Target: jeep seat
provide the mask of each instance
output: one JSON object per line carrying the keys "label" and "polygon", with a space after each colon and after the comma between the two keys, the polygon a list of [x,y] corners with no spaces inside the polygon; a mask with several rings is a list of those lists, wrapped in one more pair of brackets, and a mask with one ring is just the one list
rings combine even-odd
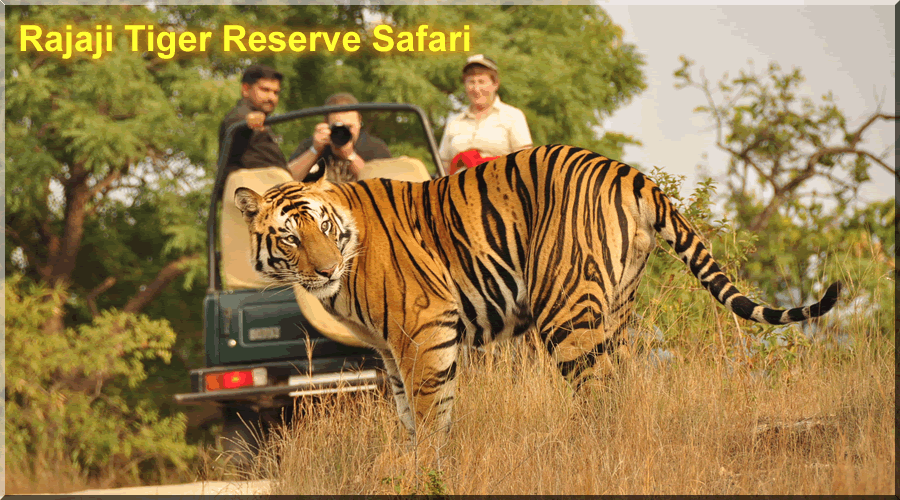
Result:
{"label": "jeep seat", "polygon": [[273,186],[292,180],[291,174],[284,168],[274,167],[254,169],[238,169],[227,176],[223,192],[220,231],[220,243],[222,270],[224,277],[223,287],[227,290],[242,289],[260,289],[266,287],[266,283],[260,279],[251,264],[250,239],[247,226],[234,202],[234,193],[240,187],[247,187],[261,194]]}
{"label": "jeep seat", "polygon": [[406,156],[401,156],[395,158],[377,159],[367,162],[360,173],[358,179],[362,180],[376,178],[383,178],[397,180],[416,182],[422,182],[432,179],[422,160]]}

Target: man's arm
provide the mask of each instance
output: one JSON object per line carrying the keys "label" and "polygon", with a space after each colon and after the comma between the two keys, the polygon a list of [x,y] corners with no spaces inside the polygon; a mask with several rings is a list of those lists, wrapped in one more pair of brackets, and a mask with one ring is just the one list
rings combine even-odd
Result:
{"label": "man's arm", "polygon": [[226,116],[220,125],[219,136],[219,148],[221,149],[225,140],[225,133],[230,126],[241,121],[247,120],[247,127],[239,127],[234,133],[228,154],[226,165],[236,165],[243,166],[242,158],[248,147],[253,131],[263,129],[263,123],[266,117],[264,113],[250,110],[247,106],[240,105]]}
{"label": "man's arm", "polygon": [[355,152],[355,146],[352,140],[342,147],[335,150],[333,145],[332,145],[335,155],[339,158],[350,161],[350,172],[357,178],[365,165],[365,161],[360,155]]}
{"label": "man's arm", "polygon": [[514,112],[511,115],[512,126],[510,130],[510,147],[513,152],[532,147],[532,139],[525,115],[520,109],[513,108]]}
{"label": "man's arm", "polygon": [[[312,167],[324,152],[326,147],[330,144],[330,128],[327,123],[321,122],[315,126],[312,137],[307,139],[301,143],[292,155],[287,167],[296,181],[303,181],[309,173]],[[347,144],[352,148],[352,143]]]}
{"label": "man's arm", "polygon": [[[252,134],[252,130],[246,127],[240,127],[234,132],[227,156],[226,165],[242,165],[242,157],[247,148]],[[220,126],[219,135],[219,149],[221,150],[224,144],[226,130],[235,123],[244,120],[245,114],[236,112],[232,112],[224,118]]]}
{"label": "man's arm", "polygon": [[312,139],[308,138],[298,146],[288,163],[288,168],[294,180],[299,181],[303,181],[306,177],[320,156],[321,152],[312,148]]}

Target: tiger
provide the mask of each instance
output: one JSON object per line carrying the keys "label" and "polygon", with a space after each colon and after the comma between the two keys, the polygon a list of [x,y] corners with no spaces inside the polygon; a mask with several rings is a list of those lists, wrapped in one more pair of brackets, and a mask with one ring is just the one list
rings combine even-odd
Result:
{"label": "tiger", "polygon": [[616,349],[627,349],[627,323],[632,313],[636,292],[658,233],[714,298],[743,319],[769,324],[784,324],[822,316],[835,305],[842,284],[832,283],[819,303],[781,311],[760,305],[743,295],[723,272],[688,221],[676,209],[658,185],[636,169],[586,149],[563,145],[547,145],[515,152],[454,175],[417,183],[380,179],[334,185],[323,178],[313,183],[290,182],[270,188],[262,195],[243,187],[235,192],[235,203],[247,223],[252,247],[251,263],[261,276],[274,284],[298,286],[315,296],[326,311],[352,328],[353,335],[380,354],[401,422],[413,437],[423,429],[447,431],[450,426],[460,348],[521,336],[534,328],[561,374],[576,388],[589,380],[602,379],[612,368]]}

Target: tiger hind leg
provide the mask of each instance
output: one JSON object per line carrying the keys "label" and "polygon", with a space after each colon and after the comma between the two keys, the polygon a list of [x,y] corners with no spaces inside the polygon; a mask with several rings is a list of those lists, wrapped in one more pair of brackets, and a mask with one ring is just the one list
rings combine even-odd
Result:
{"label": "tiger hind leg", "polygon": [[628,356],[629,352],[623,328],[619,328],[612,334],[607,334],[603,328],[579,329],[570,329],[563,327],[542,330],[541,337],[550,355],[563,377],[576,389],[580,389],[586,384],[590,386],[599,383],[615,373],[615,364]]}
{"label": "tiger hind leg", "polygon": [[403,375],[407,385],[407,395],[411,401],[414,412],[417,434],[420,429],[428,433],[436,432],[445,433],[449,431],[451,424],[452,409],[454,402],[457,382],[456,378],[457,366],[458,346],[455,345],[443,348],[444,352],[439,362],[433,364],[424,355]]}
{"label": "tiger hind leg", "polygon": [[[580,297],[579,301],[564,301],[541,317],[545,318],[566,317],[567,321],[549,320],[539,327],[541,337],[563,376],[577,389],[587,383],[591,385],[603,384],[604,379],[616,373],[616,364],[631,358],[630,344],[627,332],[628,322],[631,318],[637,289],[643,275],[649,254],[655,243],[654,236],[647,228],[634,224],[629,224],[630,232],[624,241],[630,241],[626,251],[616,247],[611,253],[617,255],[625,255],[620,263],[611,267],[622,266],[614,272],[615,279],[598,280],[599,273],[584,273],[595,277],[591,280],[585,280],[569,293],[568,297]],[[603,254],[596,254],[594,258],[603,259]]]}

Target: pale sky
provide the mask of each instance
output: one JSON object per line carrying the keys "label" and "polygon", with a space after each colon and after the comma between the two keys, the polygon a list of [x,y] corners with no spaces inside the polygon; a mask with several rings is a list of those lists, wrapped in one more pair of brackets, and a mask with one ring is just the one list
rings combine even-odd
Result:
{"label": "pale sky", "polygon": [[[785,70],[798,66],[806,78],[804,93],[819,102],[822,95],[830,90],[853,127],[858,125],[883,102],[882,111],[889,114],[895,113],[895,26],[893,5],[865,6],[686,6],[614,5],[598,0],[614,22],[624,29],[626,42],[633,43],[644,56],[647,89],[629,105],[618,110],[604,125],[606,129],[631,135],[642,141],[643,146],[628,146],[621,161],[639,165],[645,171],[656,165],[671,173],[687,175],[681,194],[689,193],[697,179],[698,164],[715,178],[725,173],[727,156],[716,149],[711,118],[691,111],[697,106],[706,104],[704,95],[697,89],[676,90],[673,73],[679,66],[678,56],[683,54],[695,62],[695,80],[701,67],[710,82],[718,82],[726,71],[732,76],[749,67],[749,58],[758,72],[764,72],[770,62],[776,62]],[[865,201],[895,197],[896,179],[879,165],[871,171],[873,182],[866,183],[860,195]],[[878,127],[871,127],[867,133],[869,147],[877,154],[895,147],[895,126],[883,121]],[[888,164],[895,168],[895,159],[891,154]]]}

